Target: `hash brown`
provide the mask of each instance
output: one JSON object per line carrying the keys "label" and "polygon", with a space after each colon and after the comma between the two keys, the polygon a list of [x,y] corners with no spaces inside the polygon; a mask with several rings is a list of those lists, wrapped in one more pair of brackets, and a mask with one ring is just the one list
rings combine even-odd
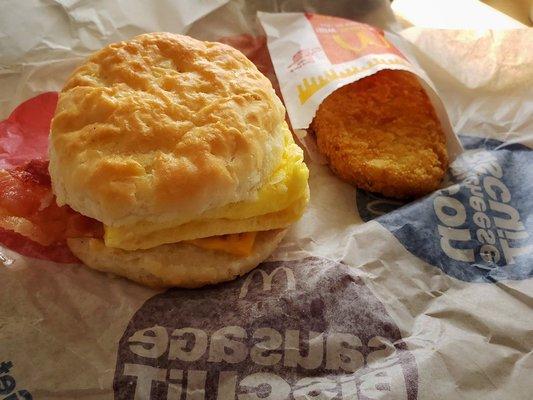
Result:
{"label": "hash brown", "polygon": [[430,100],[415,76],[409,72],[394,70],[384,70],[342,87],[331,94],[320,105],[311,126],[316,136],[319,151],[325,155],[333,171],[342,179],[364,190],[380,193],[388,197],[405,198],[422,196],[438,188],[448,165],[445,136]]}

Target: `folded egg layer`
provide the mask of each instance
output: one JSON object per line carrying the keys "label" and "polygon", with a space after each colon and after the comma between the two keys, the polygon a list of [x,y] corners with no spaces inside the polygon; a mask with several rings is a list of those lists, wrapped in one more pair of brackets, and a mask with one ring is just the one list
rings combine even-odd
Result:
{"label": "folded egg layer", "polygon": [[283,228],[298,220],[304,211],[309,199],[308,178],[309,172],[303,161],[303,152],[294,141],[287,126],[284,133],[285,143],[282,160],[266,184],[261,187],[253,194],[249,200],[229,204],[203,213],[198,219],[184,223],[171,220],[160,223],[146,221],[128,225],[114,227],[106,226],[104,238],[106,246],[129,250],[146,249],[158,246],[163,244],[227,234],[261,231]]}

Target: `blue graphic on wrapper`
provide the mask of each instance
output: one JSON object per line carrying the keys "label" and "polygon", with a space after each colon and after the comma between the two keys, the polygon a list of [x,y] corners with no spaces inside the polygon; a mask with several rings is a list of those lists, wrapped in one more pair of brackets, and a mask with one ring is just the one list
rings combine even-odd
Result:
{"label": "blue graphic on wrapper", "polygon": [[461,140],[467,152],[453,163],[448,174],[446,188],[417,201],[403,205],[398,201],[384,198],[358,190],[357,203],[361,218],[369,220],[374,218],[391,232],[413,254],[458,279],[471,282],[494,282],[508,279],[519,280],[533,276],[533,170],[530,166],[533,162],[533,151],[527,147],[519,144],[507,144],[494,140],[462,136]]}

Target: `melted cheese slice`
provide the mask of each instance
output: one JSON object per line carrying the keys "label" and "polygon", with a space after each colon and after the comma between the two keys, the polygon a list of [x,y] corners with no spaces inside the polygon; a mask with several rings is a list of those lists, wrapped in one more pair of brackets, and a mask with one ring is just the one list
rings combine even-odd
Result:
{"label": "melted cheese slice", "polygon": [[233,203],[204,213],[198,219],[184,223],[177,220],[171,220],[161,223],[146,221],[130,225],[114,227],[106,226],[104,238],[106,246],[119,248],[127,250],[148,249],[163,244],[229,234],[262,231],[287,227],[302,215],[308,202],[309,197],[308,178],[309,172],[303,161],[303,152],[293,139],[290,130],[286,127],[284,131],[285,141],[284,153],[280,163],[265,185],[260,188],[250,200]]}
{"label": "melted cheese slice", "polygon": [[186,242],[194,245],[203,249],[220,251],[239,256],[247,256],[251,254],[255,241],[258,232],[243,232],[245,233],[230,234],[226,235],[209,237],[187,241]]}

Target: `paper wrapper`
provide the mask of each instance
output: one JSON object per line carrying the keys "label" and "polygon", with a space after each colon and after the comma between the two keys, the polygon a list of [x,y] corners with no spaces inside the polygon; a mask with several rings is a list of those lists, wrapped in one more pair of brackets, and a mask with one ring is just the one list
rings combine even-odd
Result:
{"label": "paper wrapper", "polygon": [[435,90],[434,86],[427,74],[420,68],[404,42],[394,35],[372,26],[341,18],[309,13],[259,13],[259,19],[267,35],[268,46],[292,127],[315,162],[325,163],[324,158],[318,153],[314,139],[306,131],[312,121],[319,106],[325,98],[341,87],[374,74],[384,69],[408,71],[416,75],[426,90],[440,120],[446,139],[449,156],[452,161],[462,152],[461,144],[452,129],[445,109]]}
{"label": "paper wrapper", "polygon": [[[410,30],[401,34],[409,40],[414,57],[434,83],[466,150],[452,166],[444,189],[406,206],[359,191],[339,181],[325,166],[309,161],[311,202],[306,214],[291,230],[272,258],[253,272],[233,282],[197,290],[156,291],[84,268],[57,249],[52,253],[3,232],[0,273],[0,397],[4,399],[282,399],[529,399],[532,393],[533,303],[533,218],[531,130],[531,74],[533,62],[530,31],[482,32]],[[170,11],[155,3],[150,10],[111,1],[89,12],[82,2],[59,2],[23,12],[36,21],[38,11],[55,30],[39,29],[34,36],[24,33],[17,12],[0,13],[0,25],[12,39],[0,43],[5,60],[0,80],[3,98],[31,97],[58,88],[73,66],[68,49],[88,53],[87,34],[102,43],[143,30],[169,29]],[[244,51],[271,80],[275,78],[255,12],[259,8],[264,11],[299,11],[293,2],[229,2],[182,29],[205,40],[221,38]],[[1,110],[9,118],[0,124],[0,143],[3,168],[46,156],[46,134],[56,99],[55,93],[45,93],[19,106]],[[384,29],[393,27],[387,2],[308,2],[305,11],[327,13],[373,23]],[[59,50],[51,64],[45,62],[46,48]],[[149,11],[162,18],[140,18]],[[478,53],[485,54],[485,63],[477,62]]]}

